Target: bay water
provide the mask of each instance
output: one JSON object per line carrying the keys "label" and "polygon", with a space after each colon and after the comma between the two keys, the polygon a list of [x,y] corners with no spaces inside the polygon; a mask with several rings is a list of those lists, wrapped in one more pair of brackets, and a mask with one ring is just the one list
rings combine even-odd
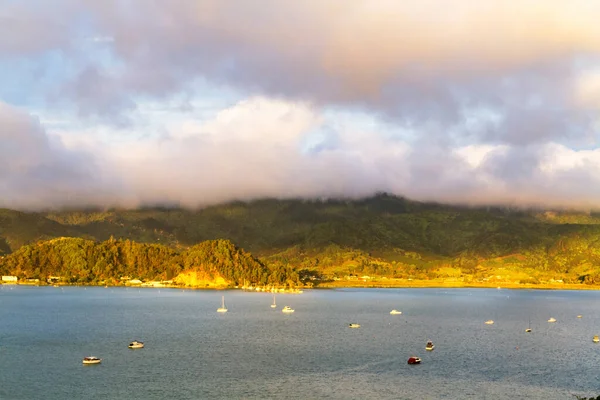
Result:
{"label": "bay water", "polygon": [[[271,308],[272,294],[237,291],[203,291],[154,288],[51,287],[1,285],[0,290],[0,399],[221,399],[547,399],[574,399],[573,395],[600,396],[600,345],[592,342],[593,335],[600,334],[600,292],[487,289],[365,289],[305,290],[303,294],[277,294],[277,308]],[[101,365],[83,366],[81,361],[86,355],[103,358]],[[126,347],[134,339],[146,342],[143,349],[131,350]],[[412,354],[423,358],[420,365],[407,365],[407,360]],[[228,313],[216,313],[224,294]],[[424,351],[428,339],[436,343],[434,352]],[[280,312],[285,304],[296,310],[291,315]],[[362,325],[359,329],[348,329],[350,322]],[[389,315],[392,308],[402,311],[402,315]],[[526,334],[530,319],[533,332]],[[546,321],[551,317],[558,319],[554,324]],[[483,324],[492,318],[494,325]]]}

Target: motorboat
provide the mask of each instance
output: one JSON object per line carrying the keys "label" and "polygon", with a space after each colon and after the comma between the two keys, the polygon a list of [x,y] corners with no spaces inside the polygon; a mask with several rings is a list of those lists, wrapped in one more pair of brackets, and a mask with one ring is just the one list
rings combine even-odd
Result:
{"label": "motorboat", "polygon": [[421,362],[421,358],[416,356],[410,356],[407,362],[410,365],[416,364],[420,364]]}
{"label": "motorboat", "polygon": [[600,339],[598,335],[595,335],[592,340],[593,340],[594,343],[596,343],[600,342]]}
{"label": "motorboat", "polygon": [[390,314],[393,315],[398,315],[402,314],[402,312],[395,309],[394,308],[391,312],[390,310]]}
{"label": "motorboat", "polygon": [[271,304],[271,308],[275,308],[277,307],[276,303],[275,294],[273,294],[273,303]]}
{"label": "motorboat", "polygon": [[525,329],[525,332],[528,333],[532,332],[531,326],[531,322],[529,318],[529,323],[528,328]]}
{"label": "motorboat", "polygon": [[228,311],[228,310],[225,305],[224,300],[224,296],[222,296],[222,305],[217,310],[217,312],[222,313],[224,313]]}
{"label": "motorboat", "polygon": [[582,315],[577,315],[577,318],[582,318]]}
{"label": "motorboat", "polygon": [[86,365],[96,364],[100,364],[102,360],[102,359],[97,357],[91,356],[87,357],[84,357],[82,362]]}
{"label": "motorboat", "polygon": [[549,320],[548,318],[548,322],[551,323],[558,321],[554,318],[552,316]]}
{"label": "motorboat", "polygon": [[532,332],[532,329],[531,328],[527,328],[526,327],[525,332],[528,333]]}
{"label": "motorboat", "polygon": [[494,321],[492,320],[488,320],[484,322],[486,323],[484,324],[490,325],[494,324]]}
{"label": "motorboat", "polygon": [[131,349],[137,349],[142,348],[144,347],[144,343],[140,341],[134,340],[127,346]]}
{"label": "motorboat", "polygon": [[433,351],[435,347],[435,346],[431,340],[429,340],[426,345],[425,349],[428,351]]}
{"label": "motorboat", "polygon": [[295,310],[289,307],[290,306],[285,306],[282,310],[283,313],[293,313]]}
{"label": "motorboat", "polygon": [[350,323],[349,326],[349,328],[360,328],[360,324],[354,323]]}

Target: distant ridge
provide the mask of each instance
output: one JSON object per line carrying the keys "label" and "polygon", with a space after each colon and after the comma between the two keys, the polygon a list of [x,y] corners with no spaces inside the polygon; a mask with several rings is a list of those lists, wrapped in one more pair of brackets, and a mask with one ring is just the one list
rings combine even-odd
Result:
{"label": "distant ridge", "polygon": [[258,257],[268,265],[285,265],[308,274],[319,273],[327,276],[365,273],[384,276],[482,280],[499,276],[513,281],[534,282],[551,280],[594,283],[600,279],[600,218],[595,213],[511,209],[499,207],[463,207],[417,202],[385,194],[361,200],[281,200],[267,199],[248,202],[234,202],[194,211],[172,208],[145,208],[137,210],[99,210],[27,213],[0,209],[0,252],[8,254],[27,244],[62,236],[82,238],[101,242],[114,238],[149,244],[160,244],[178,251],[208,240],[227,239]]}

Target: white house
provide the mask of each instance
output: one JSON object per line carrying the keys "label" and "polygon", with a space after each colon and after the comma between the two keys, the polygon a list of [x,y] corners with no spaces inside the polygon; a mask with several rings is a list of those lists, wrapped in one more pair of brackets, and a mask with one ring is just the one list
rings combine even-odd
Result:
{"label": "white house", "polygon": [[15,276],[2,276],[2,281],[5,282],[12,282],[16,283],[18,280],[19,279]]}

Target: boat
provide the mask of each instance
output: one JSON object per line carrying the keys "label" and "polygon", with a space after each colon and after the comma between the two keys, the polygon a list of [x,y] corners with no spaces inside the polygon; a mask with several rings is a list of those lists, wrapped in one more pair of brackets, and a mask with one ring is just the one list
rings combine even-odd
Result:
{"label": "boat", "polygon": [[285,306],[282,310],[283,313],[292,313],[296,310],[290,308],[289,306]]}
{"label": "boat", "polygon": [[425,349],[428,351],[433,351],[435,347],[435,346],[431,340],[429,340],[426,345]]}
{"label": "boat", "polygon": [[360,324],[354,323],[350,323],[349,326],[349,328],[360,328]]}
{"label": "boat", "polygon": [[398,315],[402,314],[402,312],[395,309],[394,308],[391,312],[390,310],[390,314],[393,315]]}
{"label": "boat", "polygon": [[596,343],[600,342],[600,339],[598,335],[595,335],[592,340],[593,340],[594,343]]}
{"label": "boat", "polygon": [[102,360],[102,359],[97,357],[91,356],[87,357],[84,357],[82,362],[86,365],[96,364],[100,364]]}
{"label": "boat", "polygon": [[525,329],[525,332],[529,333],[532,332],[530,320],[529,318],[529,323],[528,328]]}
{"label": "boat", "polygon": [[225,306],[224,300],[224,296],[222,296],[222,303],[221,308],[220,306],[217,310],[217,312],[222,313],[224,313],[228,311],[228,310]]}
{"label": "boat", "polygon": [[577,315],[577,318],[582,318],[582,315]]}
{"label": "boat", "polygon": [[276,308],[277,306],[276,307],[276,302],[275,295],[273,295],[273,303],[271,304],[271,308]]}
{"label": "boat", "polygon": [[494,324],[494,321],[493,320],[489,320],[484,322],[486,323],[484,324],[490,325]]}
{"label": "boat", "polygon": [[551,323],[558,321],[554,318],[552,316],[549,320],[548,318],[548,322]]}
{"label": "boat", "polygon": [[420,364],[421,363],[421,359],[420,357],[412,356],[408,359],[407,363],[410,365],[416,364]]}
{"label": "boat", "polygon": [[127,346],[131,349],[137,349],[142,348],[144,347],[144,343],[140,341],[134,340]]}

